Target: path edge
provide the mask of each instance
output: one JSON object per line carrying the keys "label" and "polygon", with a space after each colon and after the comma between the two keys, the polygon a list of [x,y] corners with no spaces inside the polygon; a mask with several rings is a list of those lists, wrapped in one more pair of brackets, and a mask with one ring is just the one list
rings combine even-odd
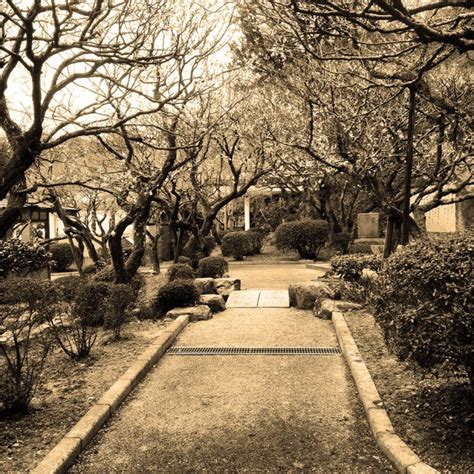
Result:
{"label": "path edge", "polygon": [[415,453],[395,432],[373,380],[364,362],[342,312],[332,312],[332,320],[341,349],[349,367],[357,389],[373,435],[379,447],[400,473],[409,474],[433,474],[439,472],[422,461]]}
{"label": "path edge", "polygon": [[161,358],[172,344],[176,338],[189,322],[189,315],[179,317],[163,330],[147,348],[122,375],[102,396],[52,449],[30,473],[35,474],[63,474],[85,448],[89,442],[130,393]]}

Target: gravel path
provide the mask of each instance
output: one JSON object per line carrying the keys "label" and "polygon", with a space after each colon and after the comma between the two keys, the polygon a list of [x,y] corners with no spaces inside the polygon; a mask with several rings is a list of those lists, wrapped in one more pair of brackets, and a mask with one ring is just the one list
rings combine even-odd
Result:
{"label": "gravel path", "polygon": [[[80,458],[72,472],[233,472],[295,472],[299,471],[334,472],[392,472],[391,467],[377,448],[371,436],[347,369],[341,356],[173,356],[167,355],[151,372]],[[190,324],[177,339],[176,346],[337,346],[337,340],[330,322],[314,318],[311,313],[291,309],[232,309],[216,315],[212,320]]]}

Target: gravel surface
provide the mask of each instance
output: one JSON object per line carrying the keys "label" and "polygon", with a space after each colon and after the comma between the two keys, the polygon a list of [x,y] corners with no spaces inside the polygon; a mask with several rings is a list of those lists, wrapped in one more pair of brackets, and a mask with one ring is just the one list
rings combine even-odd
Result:
{"label": "gravel surface", "polygon": [[[392,472],[391,467],[374,443],[342,356],[253,356],[165,356],[81,456],[70,472],[221,472],[225,471],[254,472],[258,471],[377,472]],[[316,319],[308,312],[291,309],[232,309],[220,314],[209,321],[189,325],[178,338],[176,345],[195,346],[209,345],[294,346],[336,346],[336,338],[329,322]]]}
{"label": "gravel surface", "polygon": [[313,280],[323,275],[326,272],[306,268],[306,264],[285,264],[275,265],[267,264],[255,265],[235,264],[229,263],[229,272],[232,277],[241,279],[241,289],[287,289],[290,284]]}

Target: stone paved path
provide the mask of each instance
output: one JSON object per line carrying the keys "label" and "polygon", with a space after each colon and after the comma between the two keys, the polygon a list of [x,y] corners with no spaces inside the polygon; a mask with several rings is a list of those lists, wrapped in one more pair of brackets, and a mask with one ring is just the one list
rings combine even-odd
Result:
{"label": "stone paved path", "polygon": [[226,308],[249,308],[253,307],[270,308],[287,308],[290,306],[289,301],[289,295],[287,290],[244,290],[233,292],[229,297],[226,304]]}
{"label": "stone paved path", "polygon": [[[353,384],[342,356],[310,356],[302,355],[280,356],[251,355],[233,356],[190,356],[166,355],[149,374],[83,453],[71,472],[121,472],[126,473],[157,472],[376,472],[394,472],[373,441]],[[336,347],[337,341],[331,322],[314,318],[310,312],[287,308],[235,308],[216,315],[212,320],[190,324],[177,339],[176,346],[242,346],[269,347],[273,346]]]}

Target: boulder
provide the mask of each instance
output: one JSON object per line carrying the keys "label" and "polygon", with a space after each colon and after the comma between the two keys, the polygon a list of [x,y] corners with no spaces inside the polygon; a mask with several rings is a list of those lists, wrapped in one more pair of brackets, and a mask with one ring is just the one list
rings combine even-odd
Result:
{"label": "boulder", "polygon": [[213,278],[197,278],[193,281],[195,285],[198,290],[199,294],[215,294],[216,290]]}
{"label": "boulder", "polygon": [[322,319],[331,319],[333,312],[346,312],[352,310],[360,309],[362,307],[359,304],[346,301],[329,299],[325,299],[321,300],[316,300],[314,305],[313,312],[314,316],[318,317]]}
{"label": "boulder", "polygon": [[221,295],[215,294],[203,294],[200,298],[199,305],[207,305],[210,309],[214,313],[226,310],[226,305],[224,299]]}
{"label": "boulder", "polygon": [[214,280],[214,285],[216,290],[218,294],[224,296],[222,297],[227,297],[234,291],[240,290],[241,284],[240,279],[232,278],[220,278]]}
{"label": "boulder", "polygon": [[334,289],[332,289],[326,282],[312,281],[303,283],[293,284],[289,286],[289,291],[290,305],[302,309],[313,309],[316,300],[331,299],[335,299],[337,295]]}
{"label": "boulder", "polygon": [[212,318],[212,313],[209,306],[203,304],[197,306],[191,307],[187,307],[175,308],[171,310],[166,313],[166,319],[175,319],[180,316],[187,315],[189,316],[190,321],[194,321],[207,320]]}

